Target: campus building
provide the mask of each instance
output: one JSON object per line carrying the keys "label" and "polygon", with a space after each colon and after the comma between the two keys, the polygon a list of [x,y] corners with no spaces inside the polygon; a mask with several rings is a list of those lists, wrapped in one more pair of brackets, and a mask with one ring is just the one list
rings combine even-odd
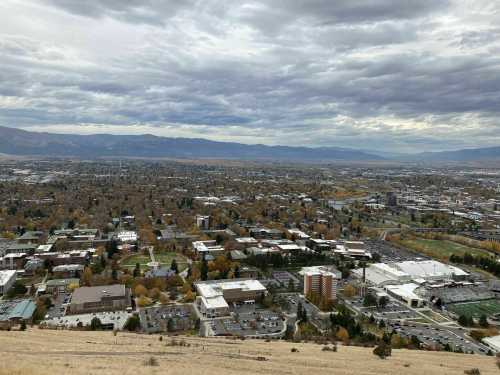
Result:
{"label": "campus building", "polygon": [[266,294],[266,289],[259,281],[250,279],[231,279],[227,280],[214,280],[194,283],[198,294],[196,303],[199,311],[205,318],[212,318],[229,315],[229,304],[241,302],[254,304],[256,300],[261,298]]}
{"label": "campus building", "polygon": [[124,310],[131,305],[130,290],[123,285],[115,284],[116,285],[111,285],[91,287],[82,287],[75,290],[72,296],[68,311],[69,314],[82,314],[95,312]]}
{"label": "campus building", "polygon": [[313,293],[319,295],[327,300],[332,301],[337,299],[337,284],[341,276],[335,268],[330,266],[319,266],[315,267],[304,267],[300,273],[304,276],[304,295],[308,295]]}
{"label": "campus building", "polygon": [[6,294],[13,285],[16,280],[17,271],[13,270],[3,270],[1,271],[0,272],[0,295],[2,295]]}

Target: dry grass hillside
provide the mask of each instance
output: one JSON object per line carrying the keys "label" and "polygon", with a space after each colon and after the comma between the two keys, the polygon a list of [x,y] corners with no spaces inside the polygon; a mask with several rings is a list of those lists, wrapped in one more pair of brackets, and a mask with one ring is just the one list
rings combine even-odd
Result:
{"label": "dry grass hillside", "polygon": [[[319,373],[341,375],[386,374],[451,375],[464,374],[464,370],[479,369],[481,374],[500,374],[494,357],[401,350],[394,350],[392,357],[382,361],[373,355],[371,349],[351,347],[339,347],[338,352],[322,351],[322,346],[314,344],[295,344],[284,342],[245,341],[220,339],[184,338],[189,347],[171,346],[169,337],[159,342],[159,336],[149,336],[120,333],[115,337],[112,332],[95,333],[90,332],[55,331],[34,329],[24,332],[0,332],[0,349],[2,360],[0,375],[91,374],[121,375],[136,374],[227,374],[306,374]],[[266,361],[259,361],[257,357],[265,357]],[[295,347],[299,352],[290,352]]]}

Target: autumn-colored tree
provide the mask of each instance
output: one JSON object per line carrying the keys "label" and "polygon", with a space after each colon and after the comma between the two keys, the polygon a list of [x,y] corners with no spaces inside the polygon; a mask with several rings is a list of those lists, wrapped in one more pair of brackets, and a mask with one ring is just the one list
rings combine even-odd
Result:
{"label": "autumn-colored tree", "polygon": [[343,327],[339,327],[339,328],[336,334],[337,339],[341,340],[344,344],[347,344],[349,340],[349,334],[347,330]]}
{"label": "autumn-colored tree", "polygon": [[147,289],[144,285],[140,284],[136,286],[135,285],[134,291],[134,295],[137,297],[145,296],[148,294],[148,290]]}
{"label": "autumn-colored tree", "polygon": [[85,267],[82,277],[82,282],[84,286],[92,286],[93,275],[92,271],[90,267]]}
{"label": "autumn-colored tree", "polygon": [[347,284],[344,288],[343,293],[347,298],[351,298],[356,295],[357,292],[355,287],[353,285],[349,284]]}

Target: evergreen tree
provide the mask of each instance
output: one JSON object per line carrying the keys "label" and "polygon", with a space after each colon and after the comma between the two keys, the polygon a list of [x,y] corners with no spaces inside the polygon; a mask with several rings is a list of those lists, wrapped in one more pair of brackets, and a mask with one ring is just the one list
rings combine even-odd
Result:
{"label": "evergreen tree", "polygon": [[208,263],[204,256],[201,265],[200,274],[201,272],[201,280],[206,281],[208,278]]}
{"label": "evergreen tree", "polygon": [[171,265],[170,269],[176,273],[177,275],[178,273],[178,265],[175,259],[173,259]]}

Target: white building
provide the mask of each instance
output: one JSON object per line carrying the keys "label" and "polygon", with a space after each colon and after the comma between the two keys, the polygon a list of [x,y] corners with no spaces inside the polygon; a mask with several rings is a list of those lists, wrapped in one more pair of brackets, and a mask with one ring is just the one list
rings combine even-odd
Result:
{"label": "white building", "polygon": [[208,318],[212,318],[229,315],[229,304],[237,302],[250,303],[255,303],[255,300],[260,298],[266,293],[266,289],[259,281],[250,279],[231,279],[229,280],[218,280],[199,282],[195,283],[198,296],[196,302],[197,307],[202,316]]}
{"label": "white building", "polygon": [[16,279],[17,272],[14,270],[4,270],[0,271],[0,295],[2,295],[6,294],[13,285],[15,283]]}
{"label": "white building", "polygon": [[414,283],[405,283],[407,284],[393,285],[386,285],[385,289],[389,294],[398,299],[406,303],[410,307],[416,308],[424,306],[424,300],[420,296],[415,293],[415,290],[421,286]]}
{"label": "white building", "polygon": [[470,274],[457,267],[432,260],[426,260],[424,261],[407,261],[395,263],[395,266],[400,270],[410,275],[412,279],[423,279],[427,281],[457,279],[464,279]]}
{"label": "white building", "polygon": [[134,231],[122,231],[117,234],[117,239],[122,243],[132,243],[137,242],[138,238],[138,236],[136,232]]}
{"label": "white building", "polygon": [[[457,267],[449,265],[433,260],[427,260],[423,261],[407,261],[389,264],[381,263],[372,264],[366,268],[365,275],[367,281],[374,285],[379,286],[399,284],[404,284],[414,280],[418,284],[428,281],[447,280],[464,280],[468,275],[468,273]],[[363,274],[363,269],[357,269],[352,272],[361,278]]]}
{"label": "white building", "polygon": [[222,246],[218,245],[215,240],[209,240],[207,241],[196,241],[192,243],[193,248],[198,256],[199,258],[203,258],[208,259],[207,256],[210,256],[214,258],[218,255],[222,254],[226,250]]}

